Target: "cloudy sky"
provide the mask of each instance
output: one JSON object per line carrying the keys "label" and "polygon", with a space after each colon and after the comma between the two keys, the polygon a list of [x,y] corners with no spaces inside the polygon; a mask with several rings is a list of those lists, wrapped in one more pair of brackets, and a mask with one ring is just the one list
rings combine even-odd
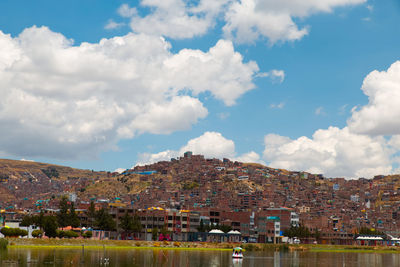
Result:
{"label": "cloudy sky", "polygon": [[81,168],[110,171],[179,156],[187,150],[210,157],[225,157],[246,162],[260,162],[272,167],[321,173],[329,177],[355,178],[400,172],[400,2],[396,0],[141,0],[132,1],[112,0],[6,0],[0,2],[0,157],[50,162]]}

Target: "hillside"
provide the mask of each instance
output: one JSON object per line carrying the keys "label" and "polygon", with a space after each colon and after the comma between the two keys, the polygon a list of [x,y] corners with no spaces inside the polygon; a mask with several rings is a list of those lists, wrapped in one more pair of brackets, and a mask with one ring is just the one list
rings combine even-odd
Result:
{"label": "hillside", "polygon": [[377,176],[372,179],[346,180],[342,178],[328,179],[321,175],[270,168],[259,164],[246,164],[229,160],[207,159],[200,155],[193,155],[156,163],[144,166],[138,166],[121,174],[74,169],[69,167],[42,163],[8,160],[0,160],[0,208],[14,207],[31,209],[40,207],[47,208],[57,208],[60,195],[76,194],[78,203],[87,203],[92,200],[96,200],[122,206],[132,205],[136,208],[144,208],[155,206],[167,208],[190,209],[214,208],[227,211],[258,211],[266,208],[287,207],[301,214],[308,214],[303,220],[314,224],[324,218],[339,218],[348,225],[353,227],[362,221],[370,223],[375,227],[393,225],[393,219],[400,219],[400,175]]}
{"label": "hillside", "polygon": [[16,160],[0,159],[0,207],[2,208],[16,205],[20,207],[34,207],[38,202],[38,200],[48,199],[53,199],[62,194],[79,192],[85,184],[92,183],[98,180],[102,180],[110,176],[110,173],[102,172],[96,172],[89,170],[76,169],[69,167],[51,164],[28,161],[20,161]]}
{"label": "hillside", "polygon": [[0,175],[8,175],[10,179],[22,179],[39,178],[45,176],[48,178],[63,180],[65,180],[71,177],[78,177],[95,178],[106,177],[107,173],[105,172],[93,172],[90,170],[75,169],[70,167],[63,166],[45,163],[36,162],[30,161],[12,160],[6,159],[0,159]]}

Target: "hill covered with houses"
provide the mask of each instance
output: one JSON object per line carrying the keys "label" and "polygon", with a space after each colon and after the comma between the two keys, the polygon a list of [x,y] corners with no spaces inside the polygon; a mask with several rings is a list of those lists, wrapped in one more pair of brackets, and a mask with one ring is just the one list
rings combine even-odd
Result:
{"label": "hill covered with houses", "polygon": [[321,174],[275,169],[257,164],[234,162],[228,159],[209,159],[188,152],[182,157],[143,166],[138,166],[120,173],[102,172],[74,169],[69,167],[25,161],[0,160],[0,204],[2,212],[12,212],[16,215],[40,209],[57,209],[60,198],[65,195],[75,202],[77,209],[86,209],[90,202],[101,203],[111,208],[128,208],[134,210],[144,210],[152,208],[200,211],[204,214],[226,212],[241,214],[252,214],[273,209],[286,209],[298,214],[301,224],[312,230],[328,232],[353,233],[362,227],[377,229],[398,236],[400,232],[400,175],[378,176],[371,179],[346,180],[342,178],[326,178]]}

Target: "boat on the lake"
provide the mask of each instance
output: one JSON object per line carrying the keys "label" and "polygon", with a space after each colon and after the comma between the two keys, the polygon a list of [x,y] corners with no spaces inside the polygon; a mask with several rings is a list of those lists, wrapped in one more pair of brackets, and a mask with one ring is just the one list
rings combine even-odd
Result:
{"label": "boat on the lake", "polygon": [[237,247],[233,249],[232,257],[235,258],[243,258],[243,249],[241,247]]}

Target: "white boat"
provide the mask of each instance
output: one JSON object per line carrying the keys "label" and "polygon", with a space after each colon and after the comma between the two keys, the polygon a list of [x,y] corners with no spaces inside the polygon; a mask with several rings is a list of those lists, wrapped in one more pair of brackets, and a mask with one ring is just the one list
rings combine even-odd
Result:
{"label": "white boat", "polygon": [[237,247],[233,249],[232,257],[238,259],[244,258],[243,257],[243,252],[242,254],[243,249],[241,247]]}

